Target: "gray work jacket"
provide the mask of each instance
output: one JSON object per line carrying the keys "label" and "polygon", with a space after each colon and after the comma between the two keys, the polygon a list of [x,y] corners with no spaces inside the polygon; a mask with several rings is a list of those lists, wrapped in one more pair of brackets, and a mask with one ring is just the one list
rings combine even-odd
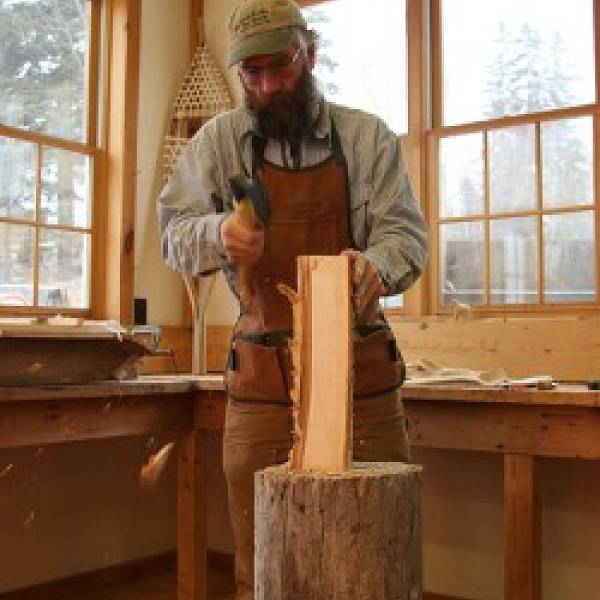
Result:
{"label": "gray work jacket", "polygon": [[[377,268],[390,294],[400,293],[412,285],[425,267],[427,240],[426,225],[414,199],[401,154],[401,146],[397,137],[382,120],[363,111],[333,104],[319,98],[317,126],[303,141],[298,152],[291,156],[289,145],[270,139],[265,148],[265,159],[275,164],[292,168],[305,167],[320,163],[331,155],[330,128],[332,118],[339,135],[348,170],[351,233],[355,244]],[[255,121],[245,108],[238,108],[215,117],[202,127],[183,151],[172,175],[161,192],[158,204],[159,223],[164,260],[175,270],[191,274],[204,274],[223,267],[230,285],[234,286],[233,268],[227,262],[219,234],[220,223],[233,209],[233,199],[228,179],[244,170],[251,171],[252,153],[252,136],[255,131]]]}

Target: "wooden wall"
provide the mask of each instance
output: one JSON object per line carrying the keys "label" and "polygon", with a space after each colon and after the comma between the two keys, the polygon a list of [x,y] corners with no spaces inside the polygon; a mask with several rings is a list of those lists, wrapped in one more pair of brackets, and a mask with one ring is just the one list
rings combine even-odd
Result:
{"label": "wooden wall", "polygon": [[[545,374],[561,379],[600,379],[600,317],[590,316],[578,316],[487,318],[466,317],[455,319],[450,317],[392,318],[391,325],[407,362],[416,362],[423,357],[447,366],[481,369],[504,368],[509,376],[516,377]],[[207,331],[207,367],[209,371],[222,371],[225,364],[232,328],[228,325],[209,325]]]}

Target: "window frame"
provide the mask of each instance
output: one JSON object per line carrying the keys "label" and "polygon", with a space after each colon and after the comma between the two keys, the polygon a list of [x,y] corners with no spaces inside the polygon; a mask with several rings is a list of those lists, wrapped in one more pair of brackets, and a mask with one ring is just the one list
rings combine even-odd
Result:
{"label": "window frame", "polygon": [[0,316],[45,316],[56,314],[96,319],[115,319],[125,326],[133,324],[134,269],[133,258],[133,241],[137,132],[139,67],[139,30],[141,6],[138,0],[91,0],[91,20],[90,49],[88,57],[87,116],[87,134],[85,143],[76,142],[0,124],[0,135],[31,142],[43,146],[73,151],[90,157],[92,162],[91,195],[92,210],[89,230],[92,235],[89,289],[90,308],[0,306]]}
{"label": "window frame", "polygon": [[[100,262],[97,253],[97,243],[98,229],[96,224],[98,209],[98,175],[102,170],[99,164],[103,158],[102,149],[98,142],[98,127],[100,100],[100,86],[101,40],[103,25],[103,0],[90,0],[90,12],[89,49],[87,55],[86,74],[86,130],[85,141],[81,142],[43,133],[34,132],[0,123],[0,137],[11,140],[22,141],[34,144],[35,150],[35,174],[34,195],[37,215],[31,220],[0,217],[0,223],[23,225],[33,228],[33,306],[0,305],[0,316],[26,315],[31,316],[46,316],[58,313],[64,315],[88,318],[94,312],[95,294],[93,283],[94,274],[98,271]],[[41,230],[75,232],[91,235],[90,277],[87,282],[89,297],[89,308],[79,308],[56,306],[49,307],[36,305],[38,301],[39,265],[39,238]],[[56,149],[70,152],[90,159],[90,185],[91,221],[88,227],[44,223],[39,219],[42,181],[41,177],[42,161],[44,149]]]}
{"label": "window frame", "polygon": [[[423,166],[425,158],[421,148],[428,123],[429,113],[426,102],[429,95],[429,86],[427,75],[429,56],[422,31],[426,30],[425,24],[428,19],[429,11],[424,0],[406,0],[406,30],[407,52],[406,60],[407,76],[407,133],[397,136],[400,141],[406,166],[417,201],[425,213],[424,204],[418,200],[423,197],[426,181],[426,172]],[[402,294],[402,306],[383,307],[385,314],[391,316],[420,314],[427,295],[427,285],[423,276],[408,290]],[[326,3],[331,0],[297,0],[298,5],[302,8]]]}
{"label": "window frame", "polygon": [[[474,219],[466,218],[441,218],[439,212],[439,148],[441,139],[452,136],[469,133],[481,133],[486,136],[489,131],[521,125],[533,125],[536,130],[536,166],[539,166],[540,157],[538,140],[540,124],[546,121],[554,121],[582,116],[591,116],[593,120],[592,170],[594,203],[590,206],[594,210],[595,248],[595,274],[596,300],[589,303],[546,303],[543,299],[543,252],[539,248],[543,239],[538,236],[538,253],[540,260],[538,267],[538,302],[534,304],[496,304],[471,307],[474,312],[489,316],[575,313],[586,314],[600,310],[600,211],[598,207],[598,194],[600,183],[600,123],[599,119],[600,79],[600,8],[597,2],[593,2],[595,76],[596,80],[596,102],[566,108],[552,109],[513,116],[507,116],[453,125],[443,125],[443,48],[441,16],[441,0],[422,0],[429,3],[431,11],[429,46],[431,54],[432,110],[432,127],[426,132],[427,142],[427,158],[429,165],[427,180],[427,200],[430,229],[430,267],[428,275],[430,292],[428,302],[430,314],[452,314],[452,307],[442,305],[440,238],[440,224],[447,222],[465,222]],[[489,214],[483,218],[485,235],[484,292],[489,291],[490,273]],[[536,172],[537,182],[537,206],[533,214],[553,214],[561,210],[541,210],[540,203],[541,188],[540,184],[541,172],[539,167]],[[489,190],[488,156],[484,149],[484,198],[487,202]],[[568,206],[568,211],[577,209]],[[420,35],[427,35],[423,30]]]}

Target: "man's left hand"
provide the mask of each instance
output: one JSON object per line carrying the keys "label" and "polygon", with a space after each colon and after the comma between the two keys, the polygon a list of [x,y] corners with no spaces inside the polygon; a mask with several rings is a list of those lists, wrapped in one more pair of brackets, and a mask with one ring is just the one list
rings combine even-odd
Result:
{"label": "man's left hand", "polygon": [[351,261],[354,309],[359,321],[365,320],[365,317],[374,317],[377,311],[377,306],[379,299],[387,291],[379,273],[373,264],[367,259],[363,253],[352,249],[342,251],[342,255],[350,256]]}

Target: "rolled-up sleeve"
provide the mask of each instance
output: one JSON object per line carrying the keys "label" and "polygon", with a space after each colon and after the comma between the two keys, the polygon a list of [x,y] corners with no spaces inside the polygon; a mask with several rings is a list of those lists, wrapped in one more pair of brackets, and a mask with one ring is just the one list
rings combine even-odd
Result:
{"label": "rolled-up sleeve", "polygon": [[370,261],[377,267],[386,285],[388,294],[398,294],[409,288],[421,274],[425,266],[427,255],[427,228],[422,214],[415,200],[403,162],[400,142],[397,137],[383,122],[379,121],[374,133],[372,184],[372,193],[367,203],[369,229],[365,254]]}
{"label": "rolled-up sleeve", "polygon": [[215,148],[205,128],[202,128],[183,150],[172,174],[161,192],[157,206],[163,258],[172,269],[193,275],[206,273],[223,267],[225,259],[219,232],[221,223],[227,214],[223,212],[222,205],[223,191],[220,187],[219,162],[215,154]]}

